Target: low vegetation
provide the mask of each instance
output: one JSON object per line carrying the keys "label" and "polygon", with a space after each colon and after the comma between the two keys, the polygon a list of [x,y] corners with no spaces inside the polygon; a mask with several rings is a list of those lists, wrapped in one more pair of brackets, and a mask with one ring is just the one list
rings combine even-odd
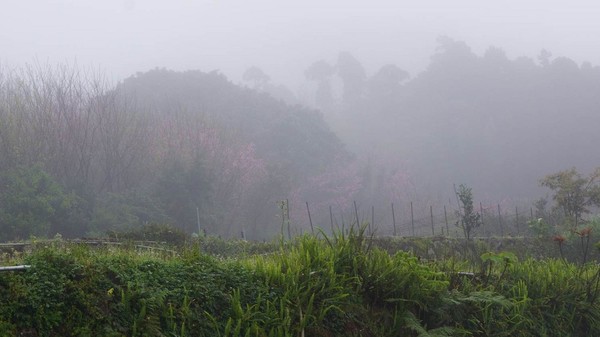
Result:
{"label": "low vegetation", "polygon": [[392,244],[366,236],[364,230],[352,229],[347,233],[336,233],[332,237],[308,235],[298,237],[293,241],[256,244],[243,241],[231,242],[202,237],[172,250],[139,250],[133,245],[94,247],[56,241],[37,244],[24,253],[3,253],[2,264],[26,264],[32,266],[26,271],[0,273],[0,336],[532,336],[579,336],[600,335],[600,267],[589,259],[570,262],[562,258],[532,259],[507,251],[487,251],[485,245],[473,245],[480,253],[476,259],[467,260],[458,255],[433,260],[420,257],[418,251],[393,250]]}

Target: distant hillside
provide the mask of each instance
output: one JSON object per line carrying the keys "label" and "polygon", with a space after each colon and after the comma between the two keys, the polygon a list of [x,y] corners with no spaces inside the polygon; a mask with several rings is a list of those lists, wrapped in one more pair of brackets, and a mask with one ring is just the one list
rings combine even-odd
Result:
{"label": "distant hillside", "polygon": [[123,81],[117,88],[136,98],[137,103],[145,108],[154,109],[164,116],[183,111],[190,114],[203,117],[205,121],[223,128],[243,141],[255,143],[258,156],[294,170],[287,173],[297,173],[299,177],[321,168],[342,149],[342,144],[323,120],[321,113],[298,105],[290,106],[266,94],[235,85],[218,72],[204,73],[200,71],[191,71],[179,72],[156,69],[143,73],[139,73]]}
{"label": "distant hillside", "polygon": [[19,72],[2,74],[0,84],[0,157],[8,159],[0,163],[0,182],[7,182],[6,193],[0,191],[0,225],[11,229],[0,235],[0,240],[26,238],[30,235],[51,236],[57,233],[68,236],[99,235],[110,229],[134,227],[144,223],[169,223],[190,232],[205,231],[210,234],[240,237],[241,233],[250,238],[270,238],[280,230],[278,201],[289,199],[293,207],[302,206],[309,194],[318,196],[326,204],[341,194],[350,199],[357,188],[321,193],[331,179],[335,184],[356,180],[350,175],[334,178],[339,167],[346,167],[352,161],[339,140],[328,128],[319,112],[298,106],[289,106],[267,95],[232,84],[221,74],[196,71],[178,72],[157,69],[130,77],[115,87],[110,87],[99,77],[86,77],[77,69],[59,66],[47,69],[26,68]]}

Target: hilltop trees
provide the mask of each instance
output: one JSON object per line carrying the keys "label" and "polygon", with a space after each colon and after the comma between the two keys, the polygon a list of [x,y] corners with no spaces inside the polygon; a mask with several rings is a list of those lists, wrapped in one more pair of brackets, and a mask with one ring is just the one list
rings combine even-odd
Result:
{"label": "hilltop trees", "polygon": [[[510,196],[526,198],[539,188],[537,180],[548,172],[558,171],[566,165],[573,165],[589,171],[597,165],[587,153],[596,153],[595,145],[600,141],[596,126],[600,124],[599,106],[600,68],[587,62],[579,64],[563,56],[553,56],[549,51],[542,51],[539,57],[519,57],[512,59],[500,48],[492,46],[479,55],[464,42],[442,37],[426,69],[410,78],[401,70],[402,66],[386,66],[364,76],[356,58],[344,56],[334,66],[334,91],[351,100],[352,104],[344,104],[343,96],[329,108],[319,104],[333,128],[351,151],[368,158],[397,158],[408,172],[422,194],[435,195],[452,181],[470,181],[473,188],[486,194],[501,197]],[[353,95],[345,95],[347,82]],[[342,62],[347,70],[342,73]]]}
{"label": "hilltop trees", "polygon": [[332,107],[334,102],[332,85],[331,84],[331,78],[335,72],[335,68],[325,61],[323,60],[319,60],[307,68],[304,73],[305,77],[309,80],[317,82],[318,86],[315,95],[315,104],[319,107],[327,109]]}
{"label": "hilltop trees", "polygon": [[392,93],[398,89],[401,82],[405,81],[409,76],[408,72],[401,69],[397,66],[392,64],[387,64],[380,68],[377,73],[368,79],[369,95],[383,95]]}
{"label": "hilltop trees", "polygon": [[251,84],[252,89],[261,92],[267,93],[273,97],[291,105],[298,103],[297,99],[293,92],[289,90],[286,86],[280,84],[276,85],[272,83],[270,78],[263,70],[256,66],[250,66],[244,73],[242,77],[243,81]]}
{"label": "hilltop trees", "polygon": [[361,63],[353,56],[348,51],[339,53],[336,66],[338,75],[341,79],[343,83],[343,101],[348,104],[358,101],[362,96],[367,77],[366,72]]}
{"label": "hilltop trees", "polygon": [[243,75],[243,80],[249,82],[253,83],[253,87],[258,90],[263,89],[266,84],[270,81],[270,77],[264,73],[261,69],[255,66],[252,66],[245,71]]}

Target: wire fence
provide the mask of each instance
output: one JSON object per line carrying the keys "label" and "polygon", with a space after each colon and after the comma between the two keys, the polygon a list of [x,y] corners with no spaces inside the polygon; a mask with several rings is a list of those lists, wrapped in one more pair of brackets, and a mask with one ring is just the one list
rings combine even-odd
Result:
{"label": "wire fence", "polygon": [[[311,204],[306,201],[304,215],[300,214],[300,207],[295,208],[296,215],[290,219],[289,214],[290,205],[285,206],[288,210],[282,214],[284,221],[287,213],[287,234],[292,235],[290,231],[297,234],[306,231],[314,231],[317,226],[331,231],[340,230],[347,231],[350,226],[358,224],[366,224],[368,232],[380,236],[387,236],[424,237],[429,236],[464,237],[463,229],[459,226],[460,214],[457,205],[424,205],[411,202],[407,203],[391,203],[386,207],[361,205],[357,202],[341,211],[332,206],[311,208]],[[531,236],[535,234],[529,230],[527,222],[534,219],[534,211],[532,207],[504,206],[500,204],[486,205],[479,203],[475,210],[481,217],[481,225],[470,233],[472,237]]]}

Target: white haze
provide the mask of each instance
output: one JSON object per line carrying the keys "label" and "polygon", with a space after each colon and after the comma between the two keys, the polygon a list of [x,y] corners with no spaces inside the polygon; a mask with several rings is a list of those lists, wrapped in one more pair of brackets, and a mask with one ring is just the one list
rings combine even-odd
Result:
{"label": "white haze", "polygon": [[80,65],[100,67],[115,80],[159,66],[177,70],[196,69],[207,71],[218,69],[237,82],[243,70],[253,65],[259,66],[276,82],[285,83],[295,90],[303,79],[303,70],[316,59],[334,59],[340,50],[349,51],[371,72],[388,63],[393,63],[415,75],[426,67],[435,48],[437,36],[443,35],[466,42],[479,55],[491,44],[504,49],[509,57],[526,56],[534,58],[543,48],[552,52],[554,56],[566,56],[578,62],[588,61],[595,65],[600,64],[600,45],[596,42],[600,32],[600,5],[593,1],[491,1],[469,0],[450,1],[336,0],[332,1],[314,0],[169,0],[53,0],[4,0],[0,13],[0,64],[15,66],[28,62],[76,62]]}

